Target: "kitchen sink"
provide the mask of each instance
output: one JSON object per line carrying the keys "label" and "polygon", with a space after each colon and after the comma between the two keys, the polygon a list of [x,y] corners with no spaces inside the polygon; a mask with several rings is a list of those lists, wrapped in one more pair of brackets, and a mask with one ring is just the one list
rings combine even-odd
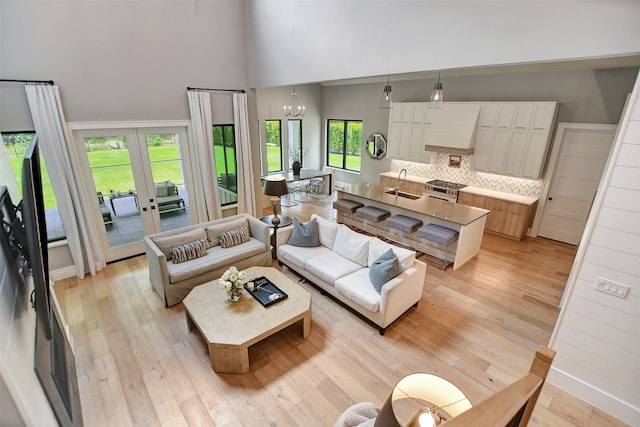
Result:
{"label": "kitchen sink", "polygon": [[[401,197],[413,200],[416,200],[422,197],[423,196],[420,196],[412,194],[399,191],[397,194],[398,197]],[[390,190],[385,192],[387,194],[396,195],[396,193],[394,190]]]}

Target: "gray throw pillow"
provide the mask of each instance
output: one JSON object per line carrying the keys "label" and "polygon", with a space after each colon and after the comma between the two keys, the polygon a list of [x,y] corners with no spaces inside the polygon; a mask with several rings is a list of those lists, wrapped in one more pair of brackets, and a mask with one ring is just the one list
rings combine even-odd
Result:
{"label": "gray throw pillow", "polygon": [[391,248],[390,248],[376,260],[372,264],[369,271],[369,278],[375,290],[380,294],[383,285],[396,276],[401,273],[401,267],[396,256]]}
{"label": "gray throw pillow", "polygon": [[315,247],[320,245],[318,228],[318,224],[315,218],[307,223],[303,225],[297,218],[293,218],[293,224],[294,228],[288,242],[289,245],[301,247]]}

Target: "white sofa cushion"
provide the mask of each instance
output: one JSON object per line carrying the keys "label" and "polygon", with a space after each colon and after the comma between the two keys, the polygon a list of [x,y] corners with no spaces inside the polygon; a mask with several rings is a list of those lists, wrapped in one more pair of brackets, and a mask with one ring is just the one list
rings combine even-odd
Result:
{"label": "white sofa cushion", "polygon": [[327,251],[311,258],[306,261],[304,267],[307,271],[328,283],[333,285],[336,280],[362,268],[362,266],[341,256],[335,252],[327,250]]}
{"label": "white sofa cushion", "polygon": [[306,261],[311,258],[327,252],[331,252],[330,249],[323,246],[311,247],[300,247],[289,245],[278,246],[278,257],[286,264],[292,264],[301,268],[304,268]]}
{"label": "white sofa cushion", "polygon": [[325,219],[321,217],[316,214],[312,214],[311,219],[315,218],[318,224],[318,228],[319,234],[320,244],[328,248],[333,250],[334,245],[339,226],[339,224]]}
{"label": "white sofa cushion", "polygon": [[335,241],[333,251],[349,260],[359,264],[361,266],[366,267],[368,266],[369,248],[371,237],[355,232],[344,225],[340,225],[337,232]]}
{"label": "white sofa cushion", "polygon": [[397,257],[401,267],[401,272],[413,266],[415,259],[415,252],[410,250],[387,243],[377,238],[372,238],[370,243],[367,266],[371,266],[382,255],[391,248]]}
{"label": "white sofa cushion", "polygon": [[208,249],[206,254],[202,257],[190,260],[177,264],[167,263],[167,268],[170,283],[177,283],[206,273],[250,257],[256,255],[263,253],[265,249],[264,243],[254,238],[250,238],[250,240],[239,245],[228,248],[223,248],[219,245]]}
{"label": "white sofa cushion", "polygon": [[336,290],[363,307],[372,312],[378,312],[381,296],[376,291],[370,281],[369,276],[369,268],[362,268],[354,272],[335,281],[334,286]]}

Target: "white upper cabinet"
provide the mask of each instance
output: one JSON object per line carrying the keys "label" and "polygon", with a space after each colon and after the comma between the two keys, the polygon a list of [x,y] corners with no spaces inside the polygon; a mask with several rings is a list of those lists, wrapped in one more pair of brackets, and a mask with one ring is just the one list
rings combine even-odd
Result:
{"label": "white upper cabinet", "polygon": [[475,142],[475,149],[472,160],[472,164],[475,170],[492,173],[539,180],[541,176],[557,111],[557,102],[513,102],[511,103],[481,103],[479,121],[479,126]]}

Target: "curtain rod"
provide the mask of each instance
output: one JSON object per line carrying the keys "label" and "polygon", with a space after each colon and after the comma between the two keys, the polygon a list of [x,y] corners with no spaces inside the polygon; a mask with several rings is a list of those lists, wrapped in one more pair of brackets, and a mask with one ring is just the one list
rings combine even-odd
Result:
{"label": "curtain rod", "polygon": [[54,85],[54,81],[52,80],[27,80],[7,79],[0,79],[0,82],[5,82],[26,83],[32,83],[45,84]]}
{"label": "curtain rod", "polygon": [[230,92],[245,93],[245,89],[226,89],[206,88],[201,88],[187,87],[188,92],[189,91],[213,91]]}

